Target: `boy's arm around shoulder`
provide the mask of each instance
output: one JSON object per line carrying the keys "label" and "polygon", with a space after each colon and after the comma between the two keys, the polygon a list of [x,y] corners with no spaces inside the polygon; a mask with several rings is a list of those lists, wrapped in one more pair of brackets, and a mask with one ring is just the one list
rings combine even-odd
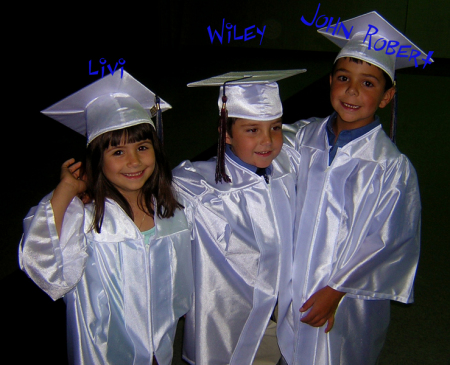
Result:
{"label": "boy's arm around shoulder", "polygon": [[283,136],[283,142],[289,146],[294,148],[298,150],[299,145],[300,146],[302,138],[302,134],[303,128],[311,123],[321,121],[322,118],[313,117],[305,120],[300,120],[291,124],[282,124]]}
{"label": "boy's arm around shoulder", "polygon": [[75,195],[73,196],[62,188],[60,183],[54,192],[43,198],[37,207],[32,208],[23,221],[24,232],[19,247],[19,260],[20,268],[43,290],[54,300],[60,298],[75,287],[83,273],[87,257],[84,231],[85,221],[85,212],[83,203]]}
{"label": "boy's arm around shoulder", "polygon": [[[355,245],[353,249],[343,253],[337,259],[328,285],[337,290],[345,292],[352,296],[363,299],[388,299],[408,303],[413,302],[413,284],[419,257],[420,247],[420,230],[421,208],[419,189],[416,172],[406,156],[401,155],[396,159],[387,164],[383,175],[381,188],[378,194],[377,205],[373,207],[364,207],[364,209],[374,209],[369,222],[354,222],[354,231],[350,236],[347,245]],[[368,224],[367,233],[361,239],[357,235],[362,232],[355,227]]]}
{"label": "boy's arm around shoulder", "polygon": [[178,202],[184,207],[183,209],[188,225],[188,227],[191,233],[191,240],[195,239],[194,238],[194,223],[195,219],[194,218],[196,209],[196,205],[193,196],[186,191],[183,187],[182,181],[181,181],[174,175],[173,183],[173,187],[175,191]]}

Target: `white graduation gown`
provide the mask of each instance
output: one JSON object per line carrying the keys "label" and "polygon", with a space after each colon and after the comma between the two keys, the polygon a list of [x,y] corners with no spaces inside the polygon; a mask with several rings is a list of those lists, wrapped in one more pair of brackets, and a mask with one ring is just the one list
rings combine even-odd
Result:
{"label": "white graduation gown", "polygon": [[154,353],[159,365],[171,365],[174,338],[178,319],[189,310],[192,301],[193,279],[189,230],[183,211],[177,210],[174,217],[167,219],[159,219],[155,215],[155,233],[148,246],[144,243],[142,235],[134,223],[116,202],[106,200],[104,217],[101,233],[90,230],[93,213],[93,204],[85,205],[75,197],[65,212],[60,240],[57,235],[49,194],[35,207],[31,209],[24,221],[24,233],[19,249],[20,266],[35,282],[44,291],[55,300],[64,296],[67,309],[69,359],[76,364],[151,364]]}
{"label": "white graduation gown", "polygon": [[[304,365],[336,365],[375,364],[384,341],[389,321],[390,299],[406,303],[413,302],[413,282],[419,255],[421,206],[416,172],[406,156],[402,155],[379,126],[339,149],[333,161],[329,167],[329,146],[326,131],[327,118],[321,119],[313,118],[307,126],[304,120],[291,125],[283,126],[286,140],[290,141],[301,154],[299,170],[295,242],[293,254],[292,289],[292,307],[290,312],[279,320],[278,337],[281,350],[289,364]],[[346,292],[337,310],[335,325],[329,334],[324,333],[324,327],[316,328],[300,322],[301,315],[299,309],[310,296],[327,285],[339,291]]]}
{"label": "white graduation gown", "polygon": [[283,146],[281,153],[272,163],[272,173],[267,184],[262,176],[257,175],[226,156],[226,170],[233,183],[214,183],[216,159],[204,162],[183,162],[173,171],[174,183],[183,199],[187,218],[192,227],[195,292],[193,309],[187,314],[184,339],[184,357],[189,363],[199,365],[217,365],[221,364],[248,365],[252,362],[277,300],[280,270],[290,270],[280,263],[280,250],[292,250],[296,173],[298,155],[291,147]]}

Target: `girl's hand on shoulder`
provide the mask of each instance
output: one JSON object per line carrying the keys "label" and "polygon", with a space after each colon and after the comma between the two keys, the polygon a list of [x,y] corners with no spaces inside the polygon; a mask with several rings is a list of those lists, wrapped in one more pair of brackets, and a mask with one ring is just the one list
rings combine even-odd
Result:
{"label": "girl's hand on shoulder", "polygon": [[314,327],[321,327],[328,321],[325,333],[328,333],[332,328],[334,324],[334,316],[340,301],[345,294],[330,287],[326,286],[315,293],[306,301],[300,309],[300,312],[305,312],[310,309],[309,313],[305,316],[301,318],[301,321]]}

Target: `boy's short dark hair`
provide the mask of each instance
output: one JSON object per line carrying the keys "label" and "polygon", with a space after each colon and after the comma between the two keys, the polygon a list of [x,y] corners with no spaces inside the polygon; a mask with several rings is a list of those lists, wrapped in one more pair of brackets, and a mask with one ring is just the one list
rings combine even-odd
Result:
{"label": "boy's short dark hair", "polygon": [[[231,138],[232,136],[232,124],[233,126],[238,118],[232,117],[228,117],[227,120],[226,131]],[[218,124],[220,127],[220,116],[218,120]]]}
{"label": "boy's short dark hair", "polygon": [[[386,91],[390,89],[393,85],[393,83],[391,79],[385,71],[380,69],[382,72],[385,79],[385,87],[384,91]],[[353,57],[345,57],[343,58],[347,58],[352,62],[354,62],[358,64],[363,64],[361,63],[366,62],[368,65],[378,67],[366,61],[361,60]],[[337,60],[333,65],[331,72],[332,77],[334,75],[337,63]]]}
{"label": "boy's short dark hair", "polygon": [[226,130],[229,136],[232,137],[232,127],[235,123],[238,118],[233,117],[229,117],[228,119],[227,117],[227,123]]}

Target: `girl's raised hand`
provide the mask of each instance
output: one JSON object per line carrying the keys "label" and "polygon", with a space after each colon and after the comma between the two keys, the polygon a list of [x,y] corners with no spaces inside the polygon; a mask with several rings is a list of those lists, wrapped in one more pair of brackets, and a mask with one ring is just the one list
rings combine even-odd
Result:
{"label": "girl's raised hand", "polygon": [[[73,198],[76,196],[84,193],[87,187],[86,183],[83,177],[80,176],[80,172],[81,162],[75,162],[73,158],[64,162],[61,168],[61,180],[54,191],[51,199],[51,203],[54,214],[56,229],[59,236],[61,230],[63,218],[66,210]],[[85,202],[83,198],[81,199]]]}
{"label": "girl's raised hand", "polygon": [[75,162],[75,159],[71,158],[63,163],[61,170],[61,176],[60,184],[57,186],[62,185],[62,188],[66,189],[69,194],[73,193],[73,196],[79,195],[85,191],[87,187],[84,177],[80,177],[80,170],[82,163],[80,162]]}

